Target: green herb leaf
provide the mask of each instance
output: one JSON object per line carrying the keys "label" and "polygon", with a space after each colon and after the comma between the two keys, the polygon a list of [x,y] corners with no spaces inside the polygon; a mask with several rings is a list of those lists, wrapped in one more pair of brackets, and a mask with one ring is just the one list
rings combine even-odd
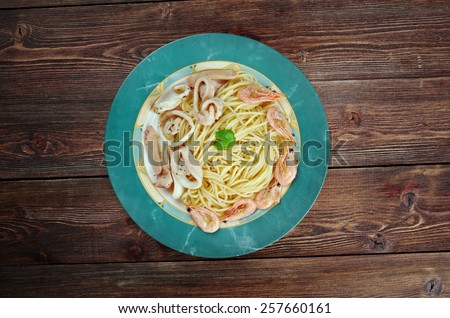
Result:
{"label": "green herb leaf", "polygon": [[217,140],[217,141],[214,142],[214,144],[218,150],[222,150],[225,149],[230,148],[234,145],[235,141],[235,136],[232,130],[220,130],[215,133],[215,136]]}
{"label": "green herb leaf", "polygon": [[218,150],[223,150],[223,146],[222,145],[219,141],[215,141],[214,144],[214,145],[217,149]]}

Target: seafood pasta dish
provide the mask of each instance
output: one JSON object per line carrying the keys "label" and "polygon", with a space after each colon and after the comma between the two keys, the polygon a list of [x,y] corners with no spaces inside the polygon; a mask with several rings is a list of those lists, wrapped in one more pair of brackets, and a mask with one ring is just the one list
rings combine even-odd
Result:
{"label": "seafood pasta dish", "polygon": [[149,105],[150,109],[157,117],[157,122],[146,124],[143,128],[142,140],[145,146],[145,158],[150,162],[153,185],[169,192],[173,199],[181,201],[193,222],[204,232],[213,233],[224,225],[246,218],[259,209],[267,209],[279,203],[284,192],[296,176],[297,168],[294,147],[296,143],[289,118],[280,106],[279,101],[287,98],[281,91],[265,87],[251,74],[240,69],[204,69],[180,78],[165,88],[157,98]]}

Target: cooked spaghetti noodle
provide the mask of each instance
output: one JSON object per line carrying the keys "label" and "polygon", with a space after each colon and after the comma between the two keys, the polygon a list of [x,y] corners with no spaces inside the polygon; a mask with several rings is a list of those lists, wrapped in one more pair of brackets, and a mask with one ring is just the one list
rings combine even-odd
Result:
{"label": "cooked spaghetti noodle", "polygon": [[[268,186],[273,178],[273,166],[269,162],[275,163],[280,155],[280,149],[283,142],[283,137],[269,125],[266,118],[268,109],[273,106],[279,107],[277,101],[250,103],[245,103],[238,98],[237,93],[244,86],[258,84],[257,80],[251,75],[243,71],[238,71],[238,76],[234,79],[228,81],[218,89],[217,95],[223,102],[223,112],[220,118],[210,126],[201,125],[194,119],[195,129],[193,134],[188,141],[195,146],[193,152],[194,156],[201,164],[203,171],[202,187],[195,189],[186,189],[181,198],[185,204],[204,207],[220,216],[239,200],[246,198],[254,198],[257,193]],[[224,129],[234,131],[236,142],[234,146],[219,152],[213,144],[216,132]],[[191,96],[182,102],[181,107],[186,114],[194,118],[193,100]],[[189,126],[184,120],[180,126],[179,132],[174,138],[179,140],[190,130]]]}

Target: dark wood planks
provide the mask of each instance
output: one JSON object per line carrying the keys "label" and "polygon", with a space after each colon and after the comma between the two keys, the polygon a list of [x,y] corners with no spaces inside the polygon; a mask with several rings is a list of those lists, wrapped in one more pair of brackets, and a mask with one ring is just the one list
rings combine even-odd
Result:
{"label": "dark wood planks", "polygon": [[[450,6],[445,1],[423,2],[389,1],[372,3],[364,1],[347,1],[337,5],[334,1],[316,2],[304,2],[240,1],[235,0],[224,2],[208,2],[198,1],[125,5],[37,9],[0,12],[0,58],[4,63],[1,70],[17,76],[23,71],[28,84],[45,78],[49,83],[72,83],[66,89],[68,94],[72,85],[95,82],[98,90],[107,86],[118,87],[126,74],[144,57],[162,45],[181,37],[198,33],[213,32],[237,33],[257,39],[275,48],[298,64],[311,80],[366,79],[380,78],[448,76],[450,72],[449,43]],[[102,86],[97,85],[106,77],[110,79]],[[192,18],[191,12],[197,12],[196,18]],[[92,91],[92,87],[84,85],[85,89]],[[41,73],[37,79],[35,73]]]}
{"label": "dark wood planks", "polygon": [[433,163],[440,163],[449,162],[450,156],[450,89],[450,77],[444,78],[420,79],[401,79],[360,81],[318,82],[314,84],[324,106],[332,136],[332,166],[360,166]]}
{"label": "dark wood planks", "polygon": [[[446,163],[450,157],[450,110],[448,106],[450,98],[450,77],[445,78],[347,81],[315,82],[316,89],[323,103],[327,115],[332,136],[332,166],[360,166],[431,163]],[[14,105],[14,101],[0,106],[0,179],[35,178],[69,176],[102,176],[106,175],[103,159],[103,142],[110,101],[86,102],[51,102],[39,105],[29,104]]]}
{"label": "dark wood planks", "polygon": [[[335,142],[348,141],[340,151],[349,166],[448,162],[450,145],[449,131],[450,113],[448,106],[450,81],[449,6],[440,2],[411,4],[397,1],[371,3],[348,1],[337,7],[333,2],[285,2],[278,4],[263,1],[214,3],[192,2],[161,3],[0,11],[0,179],[106,175],[102,152],[103,133],[110,104],[122,81],[138,62],[158,47],[181,36],[208,31],[230,32],[250,36],[272,46],[293,60],[313,81],[324,104]],[[191,19],[190,11],[200,12],[198,19]],[[229,16],[216,16],[216,12],[230,12]],[[283,22],[281,31],[279,21],[282,17]],[[282,31],[284,37],[277,36]],[[389,79],[395,77],[408,79]]]}
{"label": "dark wood planks", "polygon": [[423,253],[417,254],[330,257],[274,259],[268,260],[252,260],[181,262],[172,263],[168,262],[124,264],[83,264],[75,266],[62,265],[22,266],[0,267],[0,296],[31,297],[178,297],[431,297],[450,297],[450,291],[446,287],[450,282],[450,253]]}
{"label": "dark wood planks", "polygon": [[297,227],[277,245],[271,246],[252,255],[254,257],[269,255],[279,256],[292,254],[301,256],[320,255],[386,253],[393,253],[421,251],[448,251],[450,247],[450,185],[450,166],[438,166],[392,167],[330,170],[321,193],[311,211]]}
{"label": "dark wood planks", "polygon": [[90,176],[107,175],[103,151],[104,134],[109,108],[109,103],[94,103],[48,104],[33,107],[29,105],[17,106],[12,105],[0,106],[0,179],[23,178],[43,178],[67,176]]}
{"label": "dark wood planks", "polygon": [[16,9],[25,8],[53,7],[62,6],[74,6],[81,5],[110,4],[127,3],[150,2],[158,2],[162,0],[133,0],[129,1],[123,0],[17,0],[13,1],[5,0],[0,1],[0,9],[9,9],[18,8]]}
{"label": "dark wood planks", "polygon": [[[244,257],[249,258],[262,258],[299,256],[441,251],[450,251],[450,166],[434,166],[343,169],[330,170],[323,189],[314,207],[301,223],[287,236],[273,245]],[[0,191],[0,264],[82,263],[187,260],[193,258],[164,247],[139,229],[124,211],[114,194],[107,178],[28,181],[2,181]]]}
{"label": "dark wood planks", "polygon": [[[0,10],[0,179],[41,178],[107,175],[102,163],[102,142],[109,106],[121,82],[136,64],[159,46],[182,36],[211,31],[241,34],[269,44],[295,62],[313,82],[325,106],[334,140],[348,141],[339,152],[348,166],[447,163],[449,156],[450,7],[447,1],[396,1],[292,2],[248,1],[244,3],[234,0],[223,3],[191,1],[187,3],[161,3],[13,10]],[[166,248],[142,232],[121,208],[106,177],[77,179],[0,181],[0,265],[0,296],[245,296],[355,296],[388,296],[395,297],[448,296],[450,253],[450,242],[450,169],[447,164],[407,167],[334,169],[330,171],[324,189],[312,211],[288,236],[271,246],[239,259],[213,262],[201,261]],[[77,5],[109,2],[105,0],[49,0],[44,6]],[[43,6],[41,0],[18,0],[15,7]],[[368,254],[356,256],[337,256],[343,254]]]}

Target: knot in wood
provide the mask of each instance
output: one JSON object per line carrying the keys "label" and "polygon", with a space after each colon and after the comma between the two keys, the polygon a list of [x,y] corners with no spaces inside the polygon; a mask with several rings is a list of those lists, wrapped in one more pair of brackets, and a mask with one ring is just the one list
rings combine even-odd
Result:
{"label": "knot in wood", "polygon": [[43,134],[39,133],[35,133],[32,140],[32,145],[34,149],[40,152],[44,152],[46,149],[48,145],[48,142],[46,138]]}
{"label": "knot in wood", "polygon": [[141,248],[137,245],[133,245],[129,247],[128,251],[130,255],[134,258],[137,258],[143,255],[143,252]]}
{"label": "knot in wood", "polygon": [[386,246],[386,241],[384,237],[383,237],[381,233],[377,233],[374,237],[370,238],[370,248],[375,251],[379,252],[385,250]]}
{"label": "knot in wood", "polygon": [[361,118],[361,117],[358,112],[352,111],[349,114],[349,121],[354,123],[355,125],[359,127],[360,126],[362,121]]}
{"label": "knot in wood", "polygon": [[169,3],[165,3],[167,4],[162,4],[161,7],[161,18],[164,19],[170,16],[171,12],[171,4]]}
{"label": "knot in wood", "polygon": [[18,24],[16,29],[14,33],[14,40],[17,42],[22,43],[25,39],[29,37],[31,33],[31,26],[24,24]]}
{"label": "knot in wood", "polygon": [[300,60],[300,62],[304,63],[308,61],[309,55],[310,54],[306,51],[302,50],[297,53],[297,54]]}
{"label": "knot in wood", "polygon": [[407,193],[402,193],[400,197],[401,202],[400,203],[400,210],[407,212],[412,211],[414,207],[416,200],[416,195],[412,192],[405,192]]}
{"label": "knot in wood", "polygon": [[18,206],[16,210],[16,216],[20,218],[25,219],[29,218],[29,214],[27,210],[28,209],[26,209],[22,207]]}
{"label": "knot in wood", "polygon": [[426,293],[431,296],[435,296],[439,295],[442,291],[442,284],[439,279],[433,278],[425,284]]}
{"label": "knot in wood", "polygon": [[42,263],[47,264],[48,264],[48,256],[46,252],[42,250],[40,250],[38,256],[39,254],[39,258]]}

